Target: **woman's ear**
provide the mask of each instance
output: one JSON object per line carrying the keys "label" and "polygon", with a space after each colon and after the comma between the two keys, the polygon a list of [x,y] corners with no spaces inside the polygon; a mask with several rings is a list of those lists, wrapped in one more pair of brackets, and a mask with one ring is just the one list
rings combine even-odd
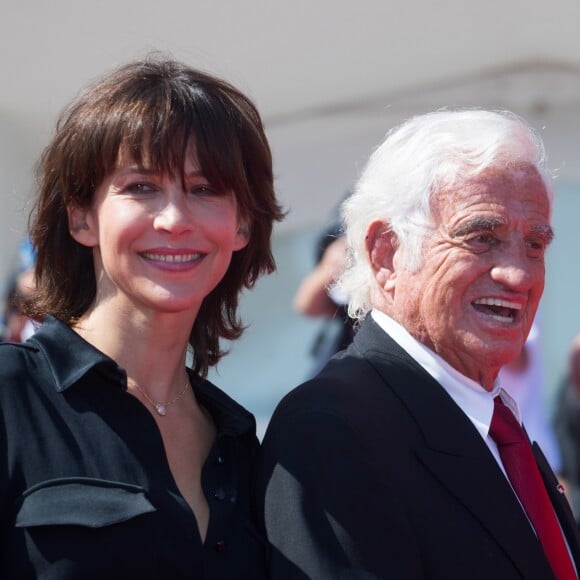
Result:
{"label": "woman's ear", "polygon": [[246,221],[240,221],[237,228],[236,237],[234,244],[234,251],[240,250],[247,246],[249,242],[250,236],[250,230],[249,226]]}
{"label": "woman's ear", "polygon": [[367,229],[366,242],[366,246],[367,256],[375,277],[380,287],[386,290],[391,290],[394,286],[396,275],[394,263],[394,258],[397,248],[397,239],[395,234],[391,230],[388,223],[383,221],[378,220],[371,223]]}
{"label": "woman's ear", "polygon": [[98,243],[98,238],[91,223],[90,208],[84,208],[77,206],[68,206],[67,208],[69,231],[72,238],[80,244],[89,247],[95,247]]}

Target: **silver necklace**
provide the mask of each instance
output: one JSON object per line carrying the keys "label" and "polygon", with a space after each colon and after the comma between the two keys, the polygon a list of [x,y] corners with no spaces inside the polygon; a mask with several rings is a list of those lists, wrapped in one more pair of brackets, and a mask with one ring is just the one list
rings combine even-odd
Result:
{"label": "silver necklace", "polygon": [[190,386],[189,378],[185,384],[181,392],[174,398],[167,402],[156,402],[150,398],[150,397],[137,383],[133,383],[136,388],[145,398],[153,407],[156,411],[158,415],[165,416],[168,408],[178,402],[184,395],[187,391]]}

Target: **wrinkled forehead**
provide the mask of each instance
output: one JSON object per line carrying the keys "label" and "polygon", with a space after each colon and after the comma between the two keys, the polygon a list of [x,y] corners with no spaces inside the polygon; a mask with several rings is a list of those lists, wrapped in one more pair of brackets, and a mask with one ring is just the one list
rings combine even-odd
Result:
{"label": "wrinkled forehead", "polygon": [[541,184],[547,194],[547,189],[544,176],[535,165],[528,163],[518,163],[505,166],[497,165],[488,167],[470,178],[473,181],[479,181],[486,182],[490,184],[499,183],[508,181],[518,183],[518,184],[527,182],[535,184]]}
{"label": "wrinkled forehead", "polygon": [[547,204],[549,214],[551,214],[552,198],[551,183],[537,167],[531,164],[522,163],[506,166],[491,166],[475,174],[469,175],[459,175],[451,184],[441,186],[435,189],[432,199],[433,203],[433,209],[450,202],[458,201],[463,198],[465,202],[481,197],[507,202],[517,196],[527,198],[534,201]]}

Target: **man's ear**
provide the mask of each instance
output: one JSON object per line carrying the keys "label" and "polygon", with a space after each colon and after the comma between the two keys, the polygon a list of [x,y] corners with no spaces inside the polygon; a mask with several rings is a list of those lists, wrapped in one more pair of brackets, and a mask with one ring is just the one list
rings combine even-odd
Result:
{"label": "man's ear", "polygon": [[72,238],[80,244],[89,247],[95,247],[98,243],[98,237],[92,223],[90,212],[90,208],[84,208],[76,206],[68,206],[67,208],[69,231]]}
{"label": "man's ear", "polygon": [[367,229],[366,242],[366,249],[368,258],[375,277],[380,287],[386,290],[393,289],[396,276],[394,264],[394,258],[397,247],[397,239],[395,234],[391,230],[388,223],[383,221],[378,220],[371,223]]}

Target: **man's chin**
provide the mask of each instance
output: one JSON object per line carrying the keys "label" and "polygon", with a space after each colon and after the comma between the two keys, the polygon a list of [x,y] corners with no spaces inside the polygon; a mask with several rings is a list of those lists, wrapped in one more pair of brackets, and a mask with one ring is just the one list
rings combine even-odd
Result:
{"label": "man's chin", "polygon": [[490,371],[494,372],[494,368],[498,372],[503,367],[516,361],[522,350],[524,342],[521,338],[510,340],[496,340],[492,341],[481,338],[472,344],[470,350],[471,357],[475,360],[479,361],[480,371],[487,374]]}

